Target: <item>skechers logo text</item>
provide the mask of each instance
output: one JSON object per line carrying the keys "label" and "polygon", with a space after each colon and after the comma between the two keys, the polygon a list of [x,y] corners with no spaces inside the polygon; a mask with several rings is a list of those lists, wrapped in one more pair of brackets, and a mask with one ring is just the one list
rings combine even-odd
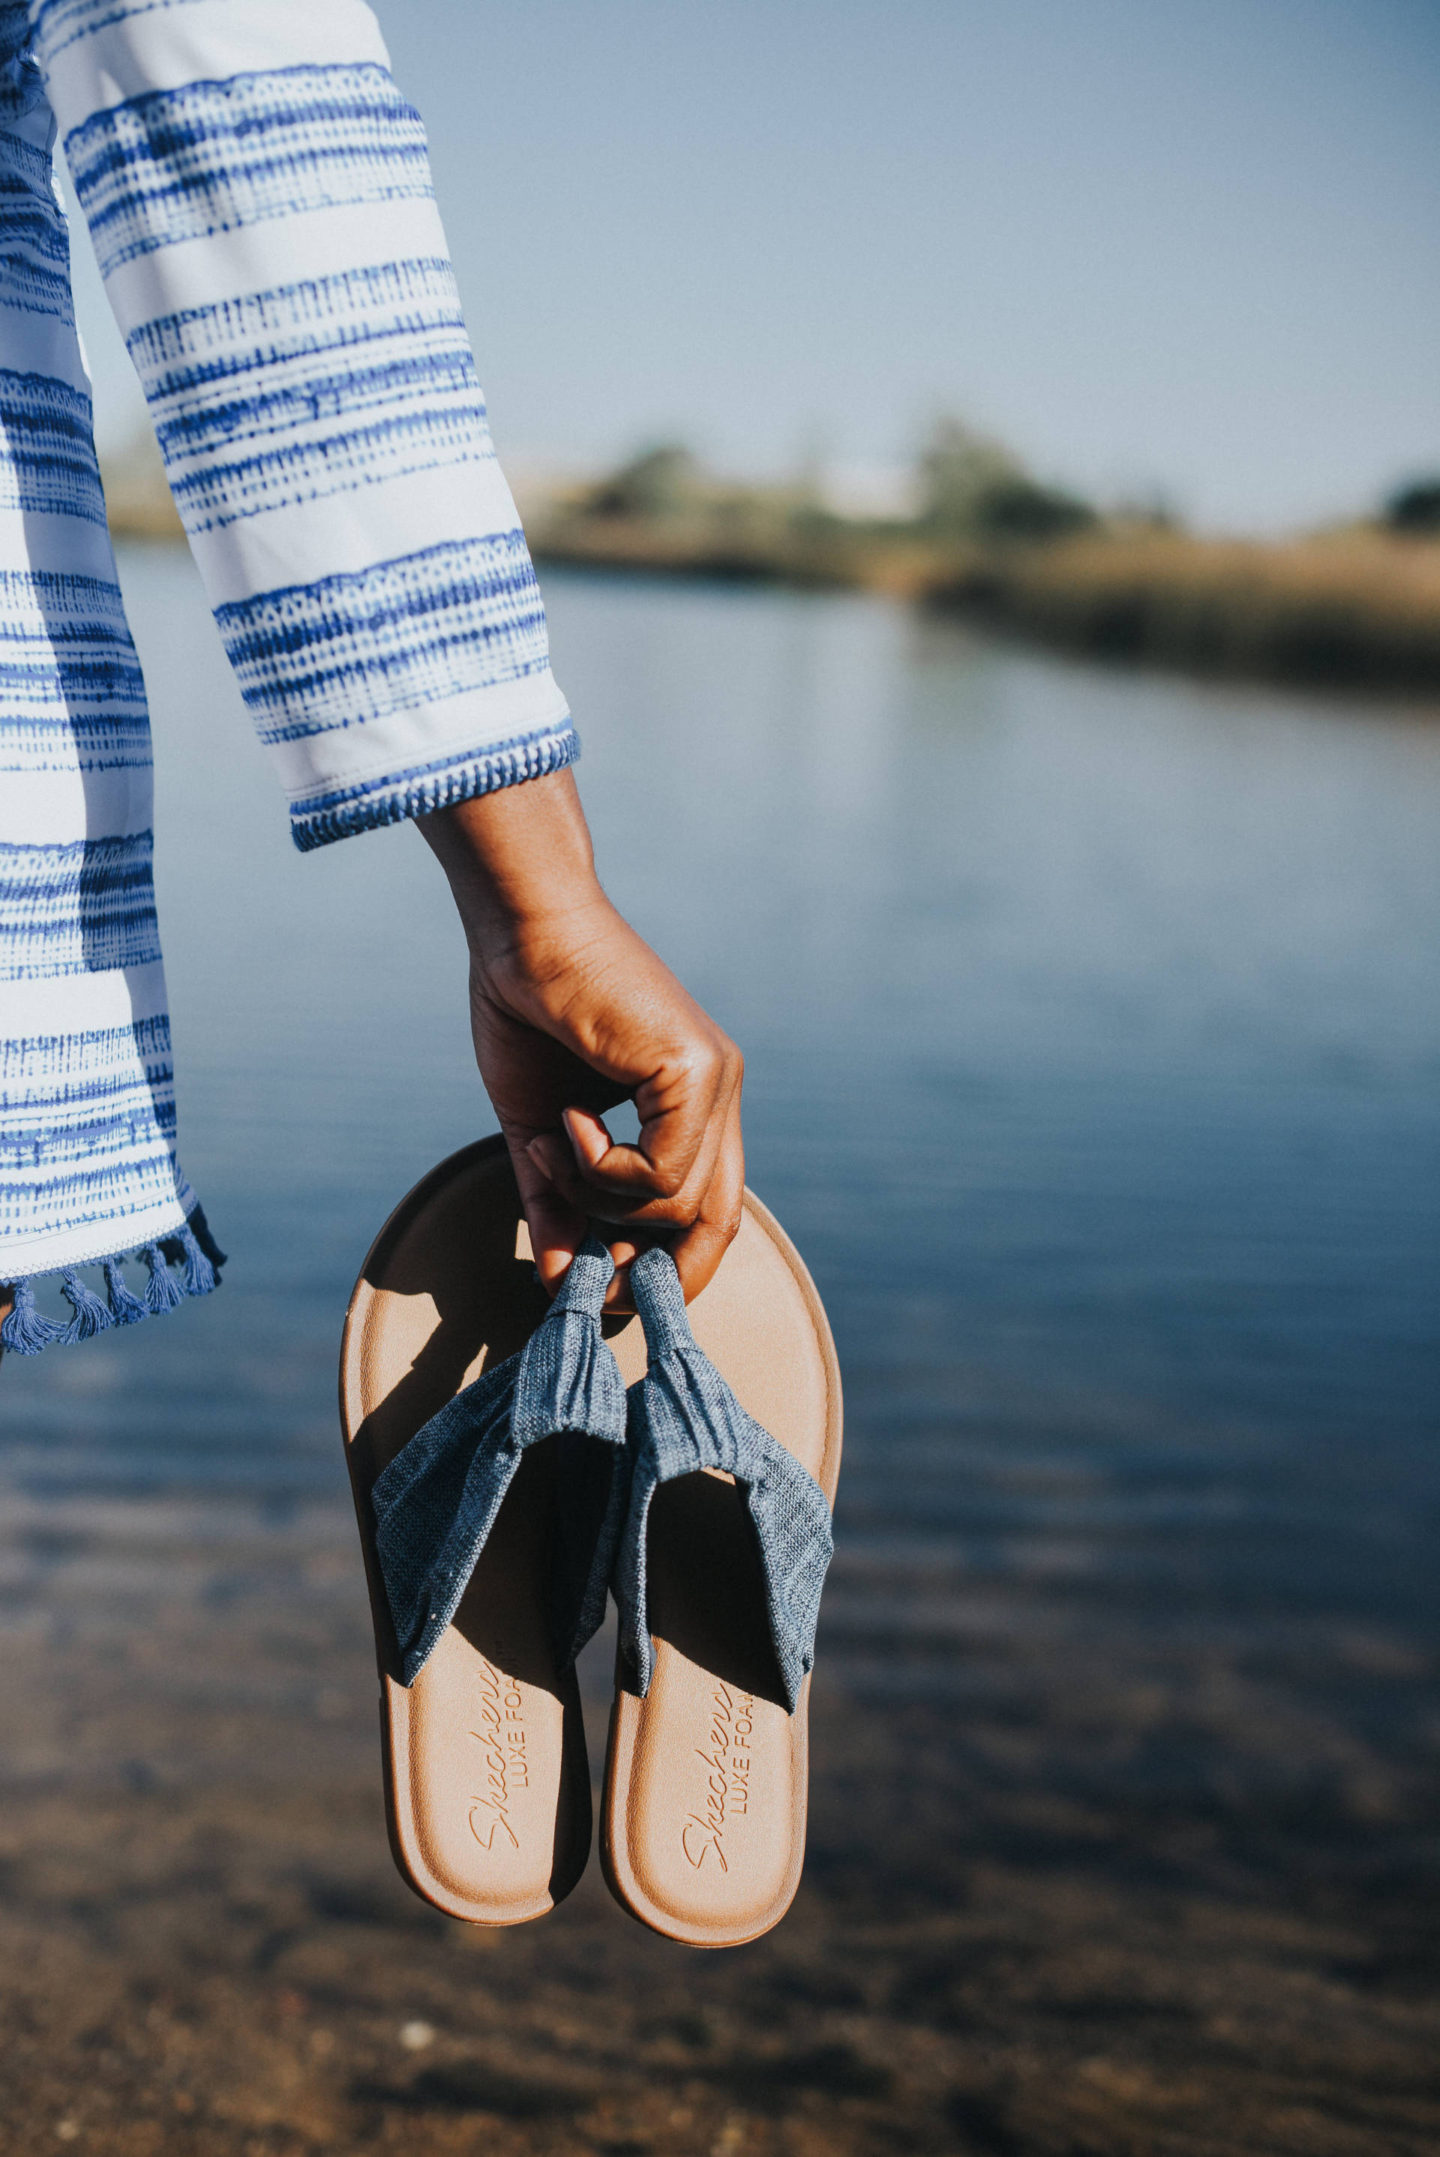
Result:
{"label": "skechers logo text", "polygon": [[497,1835],[518,1851],[520,1844],[509,1817],[514,1793],[529,1786],[526,1734],[522,1717],[523,1699],[517,1682],[482,1658],[477,1716],[480,1727],[469,1732],[481,1749],[479,1771],[482,1789],[472,1792],[468,1824],[478,1844],[487,1851],[495,1849]]}
{"label": "skechers logo text", "polygon": [[712,1857],[722,1871],[729,1870],[723,1842],[728,1822],[749,1812],[752,1768],[753,1695],[734,1693],[722,1683],[711,1697],[710,1726],[705,1743],[694,1750],[706,1769],[705,1789],[699,1808],[688,1815],[682,1833],[682,1848],[688,1861],[697,1871]]}

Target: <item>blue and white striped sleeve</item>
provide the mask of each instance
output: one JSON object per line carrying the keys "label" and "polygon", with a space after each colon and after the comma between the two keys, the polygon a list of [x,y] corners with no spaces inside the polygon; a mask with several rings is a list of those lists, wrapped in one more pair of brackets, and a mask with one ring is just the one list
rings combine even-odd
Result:
{"label": "blue and white striped sleeve", "polygon": [[434,194],[421,119],[396,88],[376,20],[361,0],[30,0],[34,43],[112,304],[149,401],[169,480],[239,685],[290,798],[294,837],[302,850],[560,768],[575,759],[578,739],[550,669],[544,612],[518,516],[495,456]]}

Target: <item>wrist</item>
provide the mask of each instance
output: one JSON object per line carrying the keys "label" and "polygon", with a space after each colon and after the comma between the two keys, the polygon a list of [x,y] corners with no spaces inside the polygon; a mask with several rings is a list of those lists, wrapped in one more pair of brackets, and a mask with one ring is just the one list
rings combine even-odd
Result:
{"label": "wrist", "polygon": [[560,917],[609,908],[595,870],[592,844],[573,777],[568,769],[464,801],[416,821],[445,871],[474,957],[482,962],[553,932]]}

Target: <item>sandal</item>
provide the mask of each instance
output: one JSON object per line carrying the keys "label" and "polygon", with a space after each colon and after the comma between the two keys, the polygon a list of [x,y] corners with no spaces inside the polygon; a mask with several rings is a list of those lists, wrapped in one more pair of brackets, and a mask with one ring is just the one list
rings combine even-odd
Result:
{"label": "sandal", "polygon": [[[741,1229],[712,1282],[687,1311],[674,1264],[662,1248],[643,1252],[630,1269],[631,1288],[649,1349],[649,1372],[629,1393],[629,1498],[612,1580],[621,1614],[621,1638],[607,1759],[601,1845],[606,1881],[623,1908],[660,1934],[699,1946],[737,1945],[769,1930],[786,1913],[800,1880],[805,1839],[809,1678],[820,1594],[832,1547],[830,1521],[842,1447],[839,1373],[826,1316],[801,1258],[768,1211],[747,1190]],[[634,1352],[621,1337],[622,1368]]]}
{"label": "sandal", "polygon": [[598,1238],[584,1245],[554,1302],[548,1304],[529,1258],[520,1203],[503,1140],[493,1138],[451,1157],[416,1186],[379,1233],[351,1300],[342,1350],[341,1419],[369,1586],[379,1668],[387,1822],[396,1863],[412,1888],[447,1914],[487,1926],[524,1922],[553,1908],[581,1876],[591,1837],[590,1781],[573,1660],[604,1614],[607,1577],[626,1496],[625,1386],[600,1330],[600,1308],[614,1265]]}

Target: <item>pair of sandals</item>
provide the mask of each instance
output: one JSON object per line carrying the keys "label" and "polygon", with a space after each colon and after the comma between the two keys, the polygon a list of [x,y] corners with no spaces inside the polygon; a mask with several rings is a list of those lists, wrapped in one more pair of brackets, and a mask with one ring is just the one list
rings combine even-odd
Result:
{"label": "pair of sandals", "polygon": [[620,1904],[657,1932],[698,1946],[740,1945],[779,1922],[799,1885],[805,1837],[809,1676],[841,1446],[840,1385],[828,1322],[802,1261],[770,1213],[747,1191],[741,1229],[711,1284],[687,1311],[673,1263],[662,1248],[644,1252],[630,1270],[637,1319],[600,1317],[614,1264],[597,1236],[583,1246],[552,1304],[539,1286],[504,1142],[490,1139],[445,1161],[401,1203],[372,1248],[351,1301],[342,1353],[341,1414],[375,1620],[388,1829],[397,1865],[415,1891],[452,1916],[491,1926],[537,1918],[565,1897],[584,1870],[592,1837],[590,1777],[574,1663],[615,1594],[621,1629],[600,1828],[604,1876]]}

